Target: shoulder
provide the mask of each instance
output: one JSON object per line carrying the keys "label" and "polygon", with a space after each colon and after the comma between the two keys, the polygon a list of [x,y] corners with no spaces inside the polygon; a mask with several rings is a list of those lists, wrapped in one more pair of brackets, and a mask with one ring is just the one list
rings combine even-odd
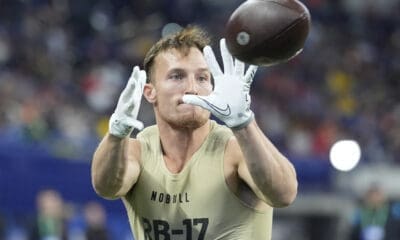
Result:
{"label": "shoulder", "polygon": [[152,137],[156,135],[158,136],[158,127],[156,125],[152,125],[147,127],[140,132],[138,133],[136,138],[140,141],[140,140],[144,140],[148,138]]}
{"label": "shoulder", "polygon": [[[224,159],[225,157],[225,163],[232,164],[237,164],[238,160],[241,159],[241,151],[238,143],[231,129],[214,121],[211,122],[212,126],[212,130],[210,134],[212,136],[210,137],[214,139],[214,145],[219,145],[220,147],[222,143],[225,149]],[[215,144],[215,143],[219,143],[220,144]]]}
{"label": "shoulder", "polygon": [[136,146],[134,148],[136,152],[140,153],[138,156],[139,162],[142,162],[143,158],[149,158],[159,147],[160,142],[159,139],[159,131],[157,125],[154,125],[147,127],[137,134],[136,138],[131,138],[132,144]]}
{"label": "shoulder", "polygon": [[156,125],[152,125],[152,126],[147,127],[137,134],[136,139],[134,139],[138,144],[143,146],[148,145],[155,142],[155,140],[159,138],[159,133],[158,128]]}
{"label": "shoulder", "polygon": [[233,137],[233,133],[231,129],[212,120],[211,123],[211,130],[210,134],[212,137],[221,138],[226,139],[224,140],[230,139]]}
{"label": "shoulder", "polygon": [[233,135],[232,131],[227,127],[219,124],[214,121],[211,121],[211,129],[209,134],[206,140],[206,148],[205,146],[206,151],[210,151],[214,152],[217,151],[221,151],[221,149],[225,150],[228,142],[229,142],[229,140]]}
{"label": "shoulder", "polygon": [[222,125],[212,120],[211,125],[212,129],[210,133],[210,138],[212,138],[214,142],[224,143],[225,149],[225,150],[230,152],[235,150],[239,150],[240,152],[239,146],[235,137],[231,129],[224,125]]}

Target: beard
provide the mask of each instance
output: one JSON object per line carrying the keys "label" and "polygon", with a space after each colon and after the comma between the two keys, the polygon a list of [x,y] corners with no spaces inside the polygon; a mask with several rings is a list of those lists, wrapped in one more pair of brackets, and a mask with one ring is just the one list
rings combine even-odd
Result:
{"label": "beard", "polygon": [[182,118],[178,120],[169,122],[169,123],[173,128],[178,129],[195,129],[199,128],[208,122],[209,118],[199,117],[195,118]]}
{"label": "beard", "polygon": [[196,129],[203,126],[205,124],[209,121],[210,117],[210,112],[206,110],[202,109],[200,110],[201,109],[193,111],[189,114],[180,115],[180,114],[176,115],[162,114],[157,114],[165,122],[174,129]]}

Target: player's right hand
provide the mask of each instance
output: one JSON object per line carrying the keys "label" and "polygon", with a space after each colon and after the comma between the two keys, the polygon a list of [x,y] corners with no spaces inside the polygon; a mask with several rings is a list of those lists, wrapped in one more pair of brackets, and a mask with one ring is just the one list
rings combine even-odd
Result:
{"label": "player's right hand", "polygon": [[124,138],[129,135],[130,135],[134,128],[141,130],[144,127],[142,122],[137,119],[143,93],[144,86],[146,82],[146,72],[142,70],[137,66],[135,66],[130,77],[126,86],[122,92],[119,98],[117,106],[109,121],[109,133],[114,136]]}

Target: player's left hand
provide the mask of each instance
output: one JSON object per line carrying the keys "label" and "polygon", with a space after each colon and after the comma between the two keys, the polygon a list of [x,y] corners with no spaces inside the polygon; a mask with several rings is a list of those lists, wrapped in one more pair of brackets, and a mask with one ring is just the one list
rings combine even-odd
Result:
{"label": "player's left hand", "polygon": [[257,70],[257,66],[253,65],[250,66],[245,73],[245,63],[233,58],[226,46],[225,39],[221,39],[220,46],[224,69],[223,73],[210,46],[206,46],[203,50],[204,56],[211,72],[214,78],[215,86],[214,90],[209,96],[188,95],[184,95],[183,102],[199,106],[210,111],[215,116],[225,123],[229,127],[235,129],[239,129],[248,125],[254,117],[254,115],[250,108],[251,99],[249,93],[251,84],[254,76]]}

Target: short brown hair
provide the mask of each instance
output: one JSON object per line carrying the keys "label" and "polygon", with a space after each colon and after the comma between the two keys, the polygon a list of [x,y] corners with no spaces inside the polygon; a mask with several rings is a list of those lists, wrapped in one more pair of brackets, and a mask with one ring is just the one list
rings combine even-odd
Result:
{"label": "short brown hair", "polygon": [[151,73],[154,62],[155,57],[162,52],[171,49],[175,49],[179,50],[183,54],[187,55],[190,48],[194,47],[202,51],[204,47],[210,43],[211,39],[206,31],[197,26],[189,26],[175,33],[162,38],[155,44],[153,45],[147,53],[144,60],[144,69],[147,75],[147,82],[151,82]]}

